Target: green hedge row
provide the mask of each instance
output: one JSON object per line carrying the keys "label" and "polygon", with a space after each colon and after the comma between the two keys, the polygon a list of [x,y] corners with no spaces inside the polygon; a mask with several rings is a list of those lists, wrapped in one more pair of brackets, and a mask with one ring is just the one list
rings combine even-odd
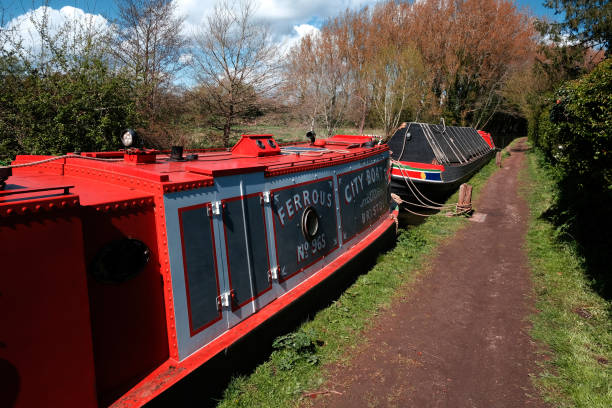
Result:
{"label": "green hedge row", "polygon": [[547,98],[548,102],[530,121],[530,139],[545,155],[557,174],[559,190],[554,205],[546,215],[569,239],[577,241],[582,248],[588,263],[587,267],[597,286],[612,296],[612,278],[608,272],[607,262],[602,254],[607,253],[612,242],[612,218],[609,213],[612,202],[612,60],[608,58],[602,62],[591,72],[576,80],[566,82]]}
{"label": "green hedge row", "polygon": [[36,69],[22,67],[17,61],[8,58],[0,58],[0,161],[5,162],[12,160],[17,154],[63,154],[67,152],[80,151],[113,150],[121,147],[119,136],[123,128],[139,123],[133,96],[133,85],[127,77],[113,71],[102,61],[95,59],[81,62],[74,68],[68,71],[49,74]]}
{"label": "green hedge row", "polygon": [[612,59],[608,59],[601,63],[590,73],[579,79],[565,84],[557,90],[549,107],[541,115],[549,115],[541,121],[540,131],[542,147],[553,162],[569,173],[575,173],[585,178],[596,179],[603,189],[612,189]]}

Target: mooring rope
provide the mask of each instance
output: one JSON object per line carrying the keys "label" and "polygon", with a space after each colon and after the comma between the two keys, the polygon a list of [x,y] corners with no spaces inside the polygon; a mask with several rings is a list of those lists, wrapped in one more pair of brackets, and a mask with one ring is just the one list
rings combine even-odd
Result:
{"label": "mooring rope", "polygon": [[[447,210],[455,209],[453,215],[456,216],[469,213],[472,209],[471,203],[467,205],[453,204],[443,204],[437,203],[425,196],[417,187],[409,176],[405,174],[403,168],[399,166],[399,169],[405,182],[412,194],[420,203],[419,204],[402,199],[399,195],[392,193],[390,197],[399,205],[404,204],[439,211],[446,209]],[[403,207],[405,210],[417,216],[428,217],[441,214],[438,213],[432,214],[422,214],[412,210],[404,205]],[[426,200],[434,204],[435,205],[430,205],[423,202],[419,197],[420,195]],[[395,160],[391,160],[393,164],[402,164]]]}
{"label": "mooring rope", "polygon": [[[472,205],[461,205],[457,204],[455,205],[449,205],[450,209],[454,207],[455,211],[454,213],[450,213],[451,215],[456,216],[467,214],[472,210]],[[405,204],[412,206],[418,206],[417,204],[404,200],[399,196],[397,194],[391,193],[392,198],[398,205]],[[408,212],[415,215],[423,217],[430,217],[432,216],[443,215],[438,212],[431,214],[424,214],[416,212],[405,206],[401,207]],[[443,209],[439,208],[438,211]],[[444,215],[450,215],[448,213]]]}
{"label": "mooring rope", "polygon": [[[397,165],[401,173],[403,179],[407,186],[411,192],[420,203],[427,208],[438,209],[449,207],[453,205],[449,205],[438,203],[430,199],[423,194],[412,180],[409,175],[406,174],[404,169],[402,163],[396,160],[392,160],[391,163]],[[427,204],[420,199],[419,196],[431,204]]]}
{"label": "mooring rope", "polygon": [[409,122],[407,127],[404,133],[402,148],[400,153],[398,157],[398,160],[401,160],[402,157],[405,149],[407,135],[411,125],[412,125],[412,122]]}
{"label": "mooring rope", "polygon": [[[423,217],[428,217],[436,215],[438,215],[437,213],[435,214],[422,214],[411,210],[407,207],[406,206],[402,206],[403,209],[412,214],[415,215]],[[391,192],[391,196],[394,201],[399,205],[404,204],[409,204],[410,206],[410,203],[402,199],[397,195]]]}
{"label": "mooring rope", "polygon": [[73,158],[91,160],[97,161],[112,162],[116,162],[124,160],[122,159],[109,159],[92,157],[76,155],[63,155],[61,156],[57,156],[50,158],[45,159],[38,161],[12,165],[0,166],[0,168],[18,168],[32,166],[41,164],[57,160],[68,158]]}
{"label": "mooring rope", "polygon": [[289,147],[281,148],[281,152],[285,153],[294,154],[301,156],[314,156],[318,157],[328,153],[348,154],[351,151],[340,149],[336,149],[320,148],[320,150],[315,151],[301,150]]}

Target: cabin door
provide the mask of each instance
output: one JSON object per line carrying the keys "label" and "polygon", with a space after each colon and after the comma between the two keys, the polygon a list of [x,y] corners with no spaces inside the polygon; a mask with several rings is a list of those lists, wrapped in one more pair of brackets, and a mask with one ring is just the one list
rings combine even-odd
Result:
{"label": "cabin door", "polygon": [[223,226],[224,230],[229,297],[228,307],[229,313],[228,326],[233,326],[275,298],[270,273],[270,261],[268,251],[267,233],[263,200],[260,193],[232,198],[223,201]]}

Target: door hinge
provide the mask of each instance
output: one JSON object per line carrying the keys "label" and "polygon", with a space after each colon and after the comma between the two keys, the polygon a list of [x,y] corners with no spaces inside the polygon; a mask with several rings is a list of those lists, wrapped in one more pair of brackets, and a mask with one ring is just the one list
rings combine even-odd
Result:
{"label": "door hinge", "polygon": [[234,297],[234,291],[232,290],[230,291],[221,293],[217,298],[217,309],[220,310],[225,307],[229,307],[228,308],[232,305]]}
{"label": "door hinge", "polygon": [[274,267],[269,270],[269,280],[278,280],[278,272],[279,268],[278,267]]}
{"label": "door hinge", "polygon": [[260,196],[260,201],[262,205],[265,204],[269,204],[271,201],[271,195],[272,195],[270,191],[264,191]]}

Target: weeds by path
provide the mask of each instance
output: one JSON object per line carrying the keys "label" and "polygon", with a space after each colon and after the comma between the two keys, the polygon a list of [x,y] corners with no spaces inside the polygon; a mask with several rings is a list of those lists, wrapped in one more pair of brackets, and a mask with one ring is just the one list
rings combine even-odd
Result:
{"label": "weeds by path", "polygon": [[[425,223],[408,230],[402,230],[398,238],[397,246],[391,251],[379,257],[377,264],[371,271],[361,277],[332,305],[318,313],[313,320],[306,322],[297,331],[278,338],[273,345],[276,349],[268,361],[258,367],[250,376],[235,378],[226,390],[219,407],[285,407],[296,406],[305,398],[316,393],[326,381],[324,365],[350,359],[351,351],[360,345],[363,340],[362,332],[372,324],[376,316],[385,313],[402,288],[411,285],[420,272],[424,270],[435,251],[442,241],[452,236],[467,220],[462,217],[451,218],[441,216],[429,218]],[[493,160],[469,181],[474,187],[473,194],[475,198],[490,176],[497,168]],[[456,202],[457,194],[447,201]],[[336,392],[326,388],[325,392]]]}
{"label": "weeds by path", "polygon": [[541,167],[535,154],[529,154],[527,170],[521,175],[531,213],[527,243],[529,257],[534,279],[537,313],[532,318],[533,323],[532,336],[546,347],[542,373],[535,379],[535,383],[542,391],[546,400],[556,407],[573,407],[604,408],[612,407],[612,339],[611,304],[597,295],[591,288],[585,272],[584,260],[579,257],[576,249],[556,238],[557,230],[541,216],[552,203],[555,185],[551,174]]}

